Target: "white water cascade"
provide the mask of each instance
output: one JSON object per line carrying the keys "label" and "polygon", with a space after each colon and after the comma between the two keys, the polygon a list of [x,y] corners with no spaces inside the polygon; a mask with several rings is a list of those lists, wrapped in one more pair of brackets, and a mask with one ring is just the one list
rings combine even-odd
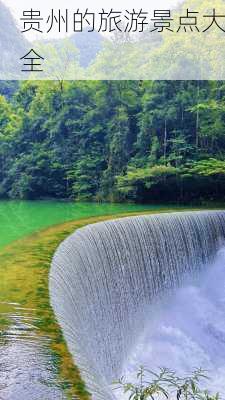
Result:
{"label": "white water cascade", "polygon": [[[225,247],[223,246],[218,252],[213,262],[205,267],[208,268],[201,272],[196,279],[188,282],[174,292],[166,296],[156,304],[149,307],[148,314],[149,321],[123,367],[123,374],[128,382],[136,382],[137,368],[141,365],[149,367],[155,372],[160,366],[176,371],[179,375],[184,376],[200,367],[205,369],[208,380],[202,381],[202,385],[213,393],[219,393],[225,399]],[[117,395],[120,400],[129,398],[118,391]]]}
{"label": "white water cascade", "polygon": [[70,351],[94,400],[112,400],[117,397],[110,387],[111,382],[125,372],[129,377],[142,363],[154,369],[153,359],[155,366],[167,366],[182,372],[191,367],[211,368],[215,371],[214,381],[221,385],[220,379],[225,371],[225,273],[222,268],[225,258],[222,250],[218,251],[224,243],[225,235],[225,212],[219,211],[209,212],[203,211],[132,217],[90,225],[75,232],[60,245],[53,259],[50,277],[50,288],[51,302],[62,329]]}

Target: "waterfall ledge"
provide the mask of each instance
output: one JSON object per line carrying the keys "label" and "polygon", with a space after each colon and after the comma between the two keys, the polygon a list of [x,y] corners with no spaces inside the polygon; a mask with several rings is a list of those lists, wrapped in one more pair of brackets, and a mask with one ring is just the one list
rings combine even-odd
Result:
{"label": "waterfall ledge", "polygon": [[70,351],[94,400],[115,400],[110,384],[120,376],[122,366],[146,323],[145,310],[163,292],[180,286],[187,275],[200,271],[204,265],[212,260],[225,237],[225,211],[202,211],[129,217],[90,225],[78,230],[61,244],[54,255],[50,275],[50,289],[51,303],[62,329]]}

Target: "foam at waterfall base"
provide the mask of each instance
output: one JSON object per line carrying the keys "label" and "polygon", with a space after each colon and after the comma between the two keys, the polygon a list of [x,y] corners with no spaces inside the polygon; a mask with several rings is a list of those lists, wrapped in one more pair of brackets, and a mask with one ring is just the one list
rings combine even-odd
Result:
{"label": "foam at waterfall base", "polygon": [[[197,276],[214,260],[218,250],[225,238],[225,211],[220,211],[172,213],[131,217],[90,225],[76,231],[59,246],[53,258],[49,283],[52,306],[62,330],[70,352],[94,400],[115,400],[115,393],[109,385],[123,374],[125,369],[129,372],[145,361],[147,363],[154,359],[155,364],[176,367],[179,371],[191,367],[189,353],[196,366],[204,362],[204,367],[210,369],[215,368],[216,377],[221,375],[223,353],[221,349],[224,345],[223,310],[222,288],[212,287],[212,276],[207,284],[205,276],[200,285],[186,284],[186,288],[179,290],[188,276]],[[175,290],[179,291],[160,306],[159,299],[167,293]],[[215,290],[221,293],[220,298],[213,294]],[[145,337],[137,342],[144,329]],[[223,276],[219,276],[218,281],[223,285]],[[211,275],[223,273],[216,270]],[[215,353],[215,365],[211,362]],[[212,294],[208,297],[207,290]],[[147,359],[141,360],[148,354]]]}
{"label": "foam at waterfall base", "polygon": [[[225,394],[225,246],[219,250],[214,262],[207,266],[207,272],[201,273],[197,282],[190,283],[177,290],[173,295],[164,299],[149,309],[149,322],[143,334],[123,367],[123,375],[127,377],[127,381],[135,382],[137,370],[141,365],[147,367],[152,370],[157,370],[158,367],[166,367],[176,371],[178,375],[184,375],[192,371],[197,367],[201,367],[206,370],[210,380],[204,382],[204,386],[214,393],[219,392],[224,398]],[[127,397],[117,392],[117,395],[120,400],[127,399]]]}

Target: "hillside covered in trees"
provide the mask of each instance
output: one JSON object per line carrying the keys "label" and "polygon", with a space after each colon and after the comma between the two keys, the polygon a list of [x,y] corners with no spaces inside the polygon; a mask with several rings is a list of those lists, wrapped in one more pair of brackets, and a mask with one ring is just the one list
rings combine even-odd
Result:
{"label": "hillside covered in trees", "polygon": [[16,198],[25,199],[56,198],[103,201],[170,202],[188,202],[225,201],[225,83],[217,81],[117,81],[35,82],[27,81],[16,85],[12,82],[0,83],[0,183],[0,198]]}
{"label": "hillside covered in trees", "polygon": [[[83,27],[83,32],[76,32],[71,28],[68,36],[64,36],[64,30],[58,39],[39,35],[31,42],[26,39],[20,19],[15,20],[11,10],[0,0],[0,47],[1,51],[0,70],[0,77],[5,80],[18,79],[24,79],[24,74],[21,70],[23,63],[21,58],[33,48],[43,59],[43,72],[32,74],[27,74],[25,79],[41,79],[54,80],[58,79],[71,80],[85,79],[90,80],[172,80],[225,80],[225,70],[223,61],[225,57],[225,41],[224,0],[215,0],[212,5],[212,0],[186,0],[178,1],[171,9],[171,31],[166,29],[161,32],[160,29],[155,29],[153,14],[146,8],[146,12],[149,12],[149,24],[141,30],[130,29],[126,32],[117,30],[107,34],[96,24],[94,32],[88,25]],[[180,25],[181,18],[186,21],[188,9],[190,21],[185,25]],[[196,25],[190,25],[191,21],[196,18]],[[46,33],[48,27],[44,24],[44,32]]]}
{"label": "hillside covered in trees", "polygon": [[15,71],[20,71],[20,57],[25,54],[28,50],[30,45],[24,37],[18,28],[12,15],[9,9],[0,1],[0,51],[1,55],[0,64],[0,71],[1,79],[5,79],[5,76],[7,76],[9,80],[10,78],[16,75]]}

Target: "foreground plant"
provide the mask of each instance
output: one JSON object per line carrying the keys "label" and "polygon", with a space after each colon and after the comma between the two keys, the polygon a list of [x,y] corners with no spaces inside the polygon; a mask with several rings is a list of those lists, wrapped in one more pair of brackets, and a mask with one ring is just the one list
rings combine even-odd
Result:
{"label": "foreground plant", "polygon": [[203,390],[200,386],[202,381],[208,378],[202,369],[197,369],[189,375],[182,378],[175,375],[175,372],[165,368],[160,368],[158,372],[154,372],[141,366],[137,374],[137,383],[133,384],[126,381],[124,377],[113,383],[116,385],[115,390],[122,389],[129,396],[128,400],[144,400],[149,399],[154,400],[164,396],[166,399],[189,400],[217,400],[220,398],[218,393],[214,395],[211,395],[208,390]]}

